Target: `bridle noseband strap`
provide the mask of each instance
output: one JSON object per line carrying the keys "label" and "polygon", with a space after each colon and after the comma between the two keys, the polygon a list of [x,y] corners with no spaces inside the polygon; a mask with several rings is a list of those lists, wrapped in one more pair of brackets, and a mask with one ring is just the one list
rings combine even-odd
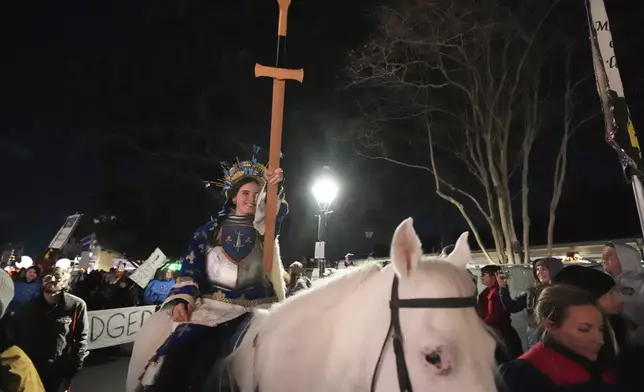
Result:
{"label": "bridle noseband strap", "polygon": [[427,298],[409,299],[399,299],[398,294],[398,289],[399,281],[396,274],[393,280],[390,304],[391,319],[389,328],[379,356],[373,376],[371,386],[371,392],[375,392],[375,385],[385,348],[390,336],[392,337],[393,347],[395,355],[398,380],[401,392],[413,392],[409,375],[404,356],[404,340],[401,329],[399,310],[402,308],[450,308],[454,309],[474,307],[478,304],[476,296],[466,297]]}

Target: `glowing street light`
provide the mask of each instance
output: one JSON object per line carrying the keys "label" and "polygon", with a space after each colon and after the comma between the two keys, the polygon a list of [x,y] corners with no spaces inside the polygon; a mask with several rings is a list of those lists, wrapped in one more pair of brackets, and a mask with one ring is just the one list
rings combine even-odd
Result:
{"label": "glowing street light", "polygon": [[326,258],[325,257],[327,215],[331,213],[330,206],[337,196],[339,191],[339,187],[337,183],[329,173],[330,171],[329,167],[325,165],[324,169],[326,173],[316,181],[312,188],[312,192],[318,204],[320,211],[318,215],[318,237],[315,249],[315,259],[317,259],[319,264],[319,274],[320,278],[324,276]]}
{"label": "glowing street light", "polygon": [[21,261],[15,265],[17,266],[15,267],[22,268],[28,268],[32,266],[33,266],[33,262],[32,258],[26,255],[22,255],[21,257]]}
{"label": "glowing street light", "polygon": [[66,258],[62,258],[62,259],[57,260],[55,266],[61,268],[66,269],[70,269],[72,264],[71,260]]}
{"label": "glowing street light", "polygon": [[336,182],[330,177],[321,177],[314,185],[312,188],[312,191],[321,210],[322,211],[327,211],[331,204],[333,202],[337,195],[339,188]]}

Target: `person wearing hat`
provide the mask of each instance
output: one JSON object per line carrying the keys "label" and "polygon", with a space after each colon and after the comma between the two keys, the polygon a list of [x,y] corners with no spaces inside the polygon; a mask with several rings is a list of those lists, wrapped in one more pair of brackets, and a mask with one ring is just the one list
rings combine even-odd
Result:
{"label": "person wearing hat", "polygon": [[498,273],[502,268],[498,265],[486,265],[480,269],[481,274],[480,280],[485,289],[479,294],[478,299],[477,312],[480,318],[490,327],[496,332],[501,341],[504,345],[509,359],[515,359],[523,353],[521,340],[517,332],[512,325],[510,313],[506,312],[501,303],[500,297],[498,293],[499,287],[497,280]]}
{"label": "person wearing hat", "polygon": [[295,294],[301,290],[307,289],[311,287],[311,282],[304,274],[305,270],[301,262],[296,261],[291,264],[289,268],[290,279],[289,284],[287,288],[287,298]]}
{"label": "person wearing hat", "polygon": [[[266,308],[286,297],[283,269],[277,244],[270,259],[268,272],[263,264],[263,243],[267,210],[266,199],[268,185],[276,185],[278,195],[276,203],[275,240],[279,237],[281,225],[289,210],[283,187],[283,169],[272,170],[262,164],[253,156],[251,160],[237,161],[231,165],[223,163],[224,177],[214,184],[221,187],[226,200],[218,216],[200,228],[191,236],[188,250],[183,258],[180,272],[175,285],[161,307],[161,312],[170,316],[176,327],[170,336],[159,348],[149,362],[140,380],[139,388],[152,392],[199,390],[206,387],[219,388],[206,384],[211,370],[221,355],[225,355],[230,338],[251,319],[254,308]],[[260,149],[255,145],[254,154]],[[158,322],[168,322],[166,318]]]}
{"label": "person wearing hat", "polygon": [[547,257],[538,259],[533,262],[533,272],[537,280],[534,285],[513,299],[511,298],[506,278],[497,272],[497,279],[499,286],[499,293],[503,307],[508,313],[517,313],[525,310],[527,315],[526,337],[528,349],[539,341],[538,332],[537,333],[538,326],[534,317],[534,311],[538,297],[542,290],[549,286],[553,278],[563,269],[563,262],[557,258]]}
{"label": "person wearing hat", "polygon": [[345,260],[344,262],[345,268],[348,268],[354,266],[354,264],[351,259],[352,255],[353,256],[355,255],[351,253],[347,253],[345,256]]}
{"label": "person wearing hat", "polygon": [[593,268],[577,265],[569,265],[562,269],[554,278],[553,283],[559,283],[571,285],[581,288],[590,292],[598,302],[599,307],[605,314],[612,315],[616,315],[621,313],[623,305],[622,295],[614,289],[616,286],[615,280],[609,275]]}
{"label": "person wearing hat", "polygon": [[605,345],[600,354],[600,358],[615,364],[617,373],[625,384],[630,387],[632,391],[641,390],[641,369],[644,369],[644,360],[641,353],[632,345],[630,337],[633,326],[621,316],[623,305],[622,296],[613,278],[609,275],[593,268],[577,265],[565,266],[554,279],[553,284],[565,284],[578,287],[590,293],[597,302],[599,309],[605,314],[607,321],[604,336]]}
{"label": "person wearing hat", "polygon": [[9,337],[8,329],[6,325],[7,321],[5,316],[14,295],[14,285],[10,277],[4,270],[0,270],[0,390],[3,392],[46,392],[36,369],[31,360],[23,350],[14,344]]}
{"label": "person wearing hat", "polygon": [[602,265],[604,269],[615,281],[618,290],[622,295],[624,301],[622,314],[635,324],[635,329],[632,335],[633,341],[644,348],[644,265],[642,262],[643,255],[638,250],[626,244],[617,242],[611,242],[605,245],[602,256]]}

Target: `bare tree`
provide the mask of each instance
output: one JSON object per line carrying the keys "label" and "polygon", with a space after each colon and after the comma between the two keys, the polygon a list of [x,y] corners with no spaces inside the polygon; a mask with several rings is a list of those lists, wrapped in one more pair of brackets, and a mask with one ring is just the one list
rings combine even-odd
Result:
{"label": "bare tree", "polygon": [[[360,103],[364,114],[372,126],[352,129],[354,135],[370,152],[370,157],[425,170],[433,175],[437,194],[457,208],[470,227],[481,249],[485,248],[470,212],[465,207],[465,203],[471,204],[487,224],[493,237],[497,259],[485,253],[491,262],[513,263],[529,261],[529,251],[517,256],[522,247],[517,235],[513,213],[512,177],[518,168],[521,172],[520,188],[523,228],[523,250],[529,249],[530,218],[528,209],[530,154],[544,115],[540,102],[540,56],[533,56],[533,48],[543,24],[558,0],[545,5],[534,0],[519,10],[508,10],[496,1],[448,0],[400,0],[398,7],[382,7],[378,9],[378,30],[360,51],[350,53],[348,70],[352,86],[378,91]],[[472,189],[469,180],[450,179],[445,173],[446,167],[438,167],[435,157],[436,148],[451,155],[478,184],[478,189]],[[412,136],[413,143],[426,145],[429,157],[411,154],[406,150],[404,159],[393,155],[387,146],[400,141],[401,135]],[[419,122],[424,130],[424,136],[415,135],[409,130]],[[373,147],[379,148],[374,156]]]}
{"label": "bare tree", "polygon": [[568,44],[565,54],[565,84],[563,100],[562,133],[558,154],[555,161],[555,166],[553,176],[553,190],[549,208],[549,218],[547,232],[547,251],[549,256],[552,256],[552,252],[554,241],[554,231],[556,220],[556,213],[562,194],[564,182],[567,170],[568,146],[570,140],[578,129],[588,121],[598,116],[599,113],[587,114],[581,117],[576,115],[574,101],[575,93],[582,84],[590,78],[588,77],[583,77],[573,82],[571,74],[571,62],[572,50]]}

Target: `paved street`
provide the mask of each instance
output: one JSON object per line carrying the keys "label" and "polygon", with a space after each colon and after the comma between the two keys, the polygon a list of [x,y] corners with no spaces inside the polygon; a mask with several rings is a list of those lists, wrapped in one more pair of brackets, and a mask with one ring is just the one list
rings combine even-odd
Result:
{"label": "paved street", "polygon": [[90,354],[83,370],[75,378],[72,385],[72,392],[124,392],[128,365],[129,361],[129,357],[121,355],[113,355],[114,351],[106,353],[101,350],[96,350]]}

